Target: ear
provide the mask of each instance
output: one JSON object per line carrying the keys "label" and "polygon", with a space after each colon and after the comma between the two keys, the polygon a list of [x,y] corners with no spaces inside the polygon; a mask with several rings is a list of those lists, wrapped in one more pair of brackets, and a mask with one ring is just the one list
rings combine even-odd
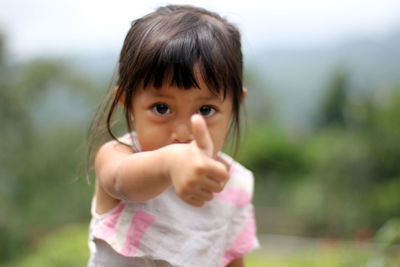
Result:
{"label": "ear", "polygon": [[[125,107],[125,93],[122,93],[122,94],[118,100],[119,103]],[[115,86],[113,92],[115,98],[116,98],[118,93],[119,93],[119,89],[120,90],[118,86]],[[134,118],[132,113],[131,116],[132,121],[134,121]]]}
{"label": "ear", "polygon": [[[118,100],[118,102],[124,106],[125,106],[125,93],[123,93]],[[119,89],[118,85],[114,87],[114,89],[113,93],[115,98],[117,97],[117,93],[118,94],[120,89]]]}
{"label": "ear", "polygon": [[242,92],[242,96],[240,102],[241,103],[244,101],[247,96],[247,92],[248,92],[247,88],[243,88]]}

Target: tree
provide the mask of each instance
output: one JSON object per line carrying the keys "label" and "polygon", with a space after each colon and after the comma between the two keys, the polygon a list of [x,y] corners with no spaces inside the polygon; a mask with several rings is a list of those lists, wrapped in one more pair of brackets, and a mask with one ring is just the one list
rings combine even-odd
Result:
{"label": "tree", "polygon": [[5,57],[4,39],[0,38],[0,142],[0,262],[21,254],[24,250],[33,245],[45,232],[60,224],[88,218],[91,193],[91,188],[85,184],[83,166],[79,172],[86,153],[84,143],[88,121],[88,116],[93,108],[94,83],[76,72],[64,62],[54,59],[36,59],[17,64],[10,64]]}
{"label": "tree", "polygon": [[324,99],[322,100],[322,104],[320,108],[318,121],[317,124],[318,128],[322,128],[328,126],[334,126],[346,127],[346,116],[345,118],[346,107],[348,103],[347,99],[348,89],[348,74],[342,70],[338,70],[334,75],[330,86],[328,89]]}

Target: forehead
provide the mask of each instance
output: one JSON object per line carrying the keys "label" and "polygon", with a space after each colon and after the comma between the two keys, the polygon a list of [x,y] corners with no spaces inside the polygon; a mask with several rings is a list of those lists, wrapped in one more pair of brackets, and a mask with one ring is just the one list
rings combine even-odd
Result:
{"label": "forehead", "polygon": [[200,100],[207,101],[224,101],[224,98],[222,94],[218,94],[204,87],[197,88],[195,87],[187,89],[180,88],[176,86],[163,86],[160,88],[151,87],[151,86],[141,90],[147,97],[177,99],[181,98],[190,101],[196,101]]}

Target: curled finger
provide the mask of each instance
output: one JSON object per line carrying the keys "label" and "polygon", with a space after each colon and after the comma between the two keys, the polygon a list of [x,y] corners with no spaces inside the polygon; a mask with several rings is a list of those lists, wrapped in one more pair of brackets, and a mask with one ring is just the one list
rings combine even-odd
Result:
{"label": "curled finger", "polygon": [[189,196],[185,199],[185,202],[191,205],[196,207],[200,207],[204,205],[204,201],[195,196],[191,195]]}

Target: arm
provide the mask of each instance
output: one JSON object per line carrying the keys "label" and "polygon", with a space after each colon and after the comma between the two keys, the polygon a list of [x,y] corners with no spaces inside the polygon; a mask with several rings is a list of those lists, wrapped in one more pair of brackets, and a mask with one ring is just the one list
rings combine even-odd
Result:
{"label": "arm", "polygon": [[157,150],[149,152],[133,153],[130,148],[115,141],[112,141],[102,146],[98,152],[95,159],[95,170],[100,186],[111,196],[115,198],[135,202],[145,201],[156,196],[168,188],[171,184],[166,173],[162,158],[165,158],[164,150]]}
{"label": "arm", "polygon": [[115,141],[108,142],[100,148],[95,159],[95,170],[101,187],[112,197],[133,202],[142,202],[151,199],[160,194],[172,185],[180,198],[190,204],[196,206],[201,206],[213,197],[213,193],[221,191],[225,183],[229,178],[229,174],[225,165],[212,157],[212,143],[203,118],[194,119],[192,123],[194,139],[191,143],[168,145],[156,150],[137,153],[132,153],[131,149]]}
{"label": "arm", "polygon": [[243,267],[244,265],[242,256],[241,258],[238,258],[230,262],[227,266],[228,267]]}

